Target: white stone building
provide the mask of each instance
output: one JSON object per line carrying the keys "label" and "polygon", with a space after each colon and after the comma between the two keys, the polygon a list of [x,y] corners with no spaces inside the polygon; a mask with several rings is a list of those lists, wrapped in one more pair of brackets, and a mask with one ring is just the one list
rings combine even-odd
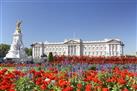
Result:
{"label": "white stone building", "polygon": [[58,42],[54,43],[46,42],[38,42],[34,43],[30,46],[32,46],[32,54],[33,58],[39,58],[44,54],[48,55],[50,51],[51,53],[52,51],[53,55],[69,55],[71,56],[74,55],[78,56],[82,55],[87,56],[118,56],[123,55],[123,46],[124,46],[123,42],[118,39],[105,39],[101,41],[83,41],[80,39],[71,39],[67,40],[64,40],[64,42]]}

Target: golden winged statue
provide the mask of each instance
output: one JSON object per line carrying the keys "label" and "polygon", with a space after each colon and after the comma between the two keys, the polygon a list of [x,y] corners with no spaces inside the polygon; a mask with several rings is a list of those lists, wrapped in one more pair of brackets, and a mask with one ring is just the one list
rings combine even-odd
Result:
{"label": "golden winged statue", "polygon": [[23,22],[18,20],[16,23],[16,30],[19,32],[21,32],[21,23]]}

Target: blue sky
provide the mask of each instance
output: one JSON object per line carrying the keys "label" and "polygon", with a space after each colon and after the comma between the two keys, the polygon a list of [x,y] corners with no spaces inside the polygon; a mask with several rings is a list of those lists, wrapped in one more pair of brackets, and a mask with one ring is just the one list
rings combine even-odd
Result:
{"label": "blue sky", "polygon": [[118,38],[122,40],[125,44],[125,53],[131,53],[135,52],[137,44],[137,22],[136,15],[137,11],[136,0],[1,0],[0,5],[0,39],[0,43],[5,43],[10,44],[12,41],[12,37],[13,33],[15,30],[15,24],[18,19],[22,20],[23,22],[22,26],[23,38],[24,45],[28,47],[30,45],[34,42],[45,41],[47,40],[53,42],[60,41],[64,41],[64,39],[73,38],[73,34],[75,33],[75,37],[77,38],[81,38],[83,40],[102,40],[105,38]]}

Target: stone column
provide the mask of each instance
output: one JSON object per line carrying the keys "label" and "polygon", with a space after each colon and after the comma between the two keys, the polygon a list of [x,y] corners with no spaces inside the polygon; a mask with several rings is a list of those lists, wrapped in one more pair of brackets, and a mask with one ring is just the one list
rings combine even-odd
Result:
{"label": "stone column", "polygon": [[112,45],[110,43],[110,51],[109,49],[110,53],[110,56],[112,56]]}
{"label": "stone column", "polygon": [[72,46],[74,47],[74,55],[76,55],[76,45]]}
{"label": "stone column", "polygon": [[68,55],[70,55],[70,45],[68,45]]}
{"label": "stone column", "polygon": [[117,44],[115,44],[115,51],[114,49],[115,53],[115,56],[117,56],[116,52],[117,53],[116,51],[117,49]]}
{"label": "stone column", "polygon": [[80,45],[77,45],[76,48],[76,55],[79,56],[80,56]]}
{"label": "stone column", "polygon": [[39,57],[39,47],[37,47],[37,57]]}
{"label": "stone column", "polygon": [[40,48],[39,46],[37,52],[38,50],[38,59],[40,56]]}
{"label": "stone column", "polygon": [[105,44],[107,45],[105,47],[107,48],[103,51],[107,52],[105,54],[105,56],[109,56],[110,54],[110,49],[109,51],[110,47],[109,44]]}
{"label": "stone column", "polygon": [[73,55],[75,55],[75,45],[73,45]]}
{"label": "stone column", "polygon": [[35,47],[35,56],[37,59],[37,47]]}
{"label": "stone column", "polygon": [[76,50],[76,44],[74,47],[74,54],[77,55]]}
{"label": "stone column", "polygon": [[73,54],[73,45],[71,45],[71,51],[72,49],[71,54],[72,56]]}
{"label": "stone column", "polygon": [[110,56],[112,56],[112,44],[110,44]]}
{"label": "stone column", "polygon": [[35,48],[36,47],[32,46],[32,58],[35,58]]}
{"label": "stone column", "polygon": [[114,44],[110,45],[112,46],[112,52],[111,50],[112,54],[111,52],[112,56],[114,56]]}
{"label": "stone column", "polygon": [[119,57],[121,53],[121,51],[120,44],[117,45],[117,51]]}
{"label": "stone column", "polygon": [[71,56],[73,53],[73,46],[71,44]]}
{"label": "stone column", "polygon": [[40,56],[39,54],[40,58],[42,54],[43,55],[44,52],[43,51],[44,48],[42,47],[44,47],[43,44],[39,47],[40,49],[40,54],[39,52]]}
{"label": "stone column", "polygon": [[115,56],[115,43],[113,46],[113,56]]}
{"label": "stone column", "polygon": [[73,54],[72,52],[73,56],[74,54],[74,44],[72,47],[73,51],[72,49]]}
{"label": "stone column", "polygon": [[115,46],[115,56],[117,56],[117,43]]}
{"label": "stone column", "polygon": [[65,52],[66,57],[68,54],[68,45],[65,45],[65,51],[64,49]]}
{"label": "stone column", "polygon": [[78,57],[78,45],[76,45],[76,54]]}

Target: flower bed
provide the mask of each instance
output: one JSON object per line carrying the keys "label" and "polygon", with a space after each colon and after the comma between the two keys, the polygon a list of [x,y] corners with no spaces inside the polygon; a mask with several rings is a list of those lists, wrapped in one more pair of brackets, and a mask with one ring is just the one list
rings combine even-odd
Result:
{"label": "flower bed", "polygon": [[70,68],[63,68],[63,69],[59,71],[57,68],[53,67],[43,71],[45,70],[41,70],[37,71],[33,69],[24,72],[15,70],[11,72],[6,69],[4,69],[0,70],[0,91],[136,91],[137,89],[137,73],[131,72],[125,69],[126,70],[121,70],[117,67],[113,68],[115,69],[107,70],[109,69],[99,71],[93,70],[84,70],[86,71],[79,70],[76,72],[74,72],[70,71]]}
{"label": "flower bed", "polygon": [[137,91],[137,62],[136,57],[106,57],[80,57],[72,56],[74,57],[70,57],[60,56],[62,57],[58,57],[54,58],[54,61],[40,64],[0,64],[0,91]]}

